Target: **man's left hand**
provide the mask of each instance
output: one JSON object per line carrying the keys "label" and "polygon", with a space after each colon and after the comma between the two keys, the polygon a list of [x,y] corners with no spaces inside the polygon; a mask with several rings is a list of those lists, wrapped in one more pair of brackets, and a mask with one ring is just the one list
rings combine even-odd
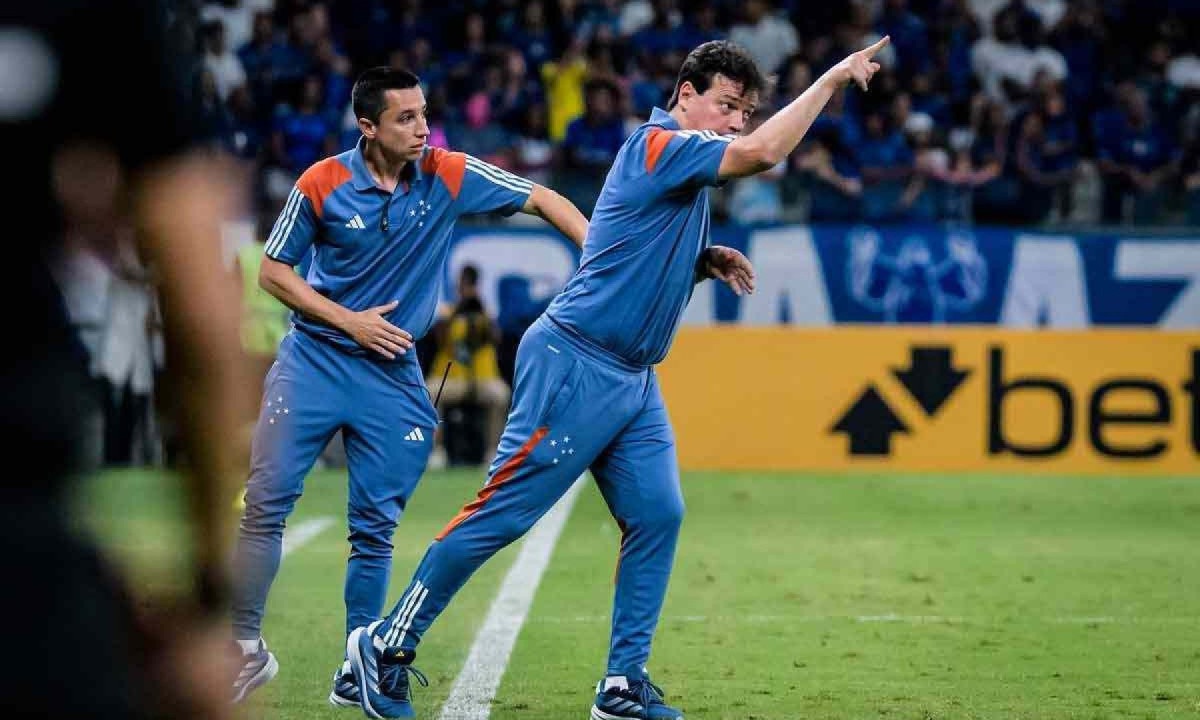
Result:
{"label": "man's left hand", "polygon": [[753,293],[755,288],[755,273],[750,261],[740,252],[732,248],[721,246],[712,246],[706,250],[706,267],[710,276],[726,283],[737,296]]}

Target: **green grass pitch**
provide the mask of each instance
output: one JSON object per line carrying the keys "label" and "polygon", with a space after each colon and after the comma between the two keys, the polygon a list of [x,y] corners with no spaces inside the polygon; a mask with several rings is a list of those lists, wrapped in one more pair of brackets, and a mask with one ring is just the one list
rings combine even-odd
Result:
{"label": "green grass pitch", "polygon": [[[683,481],[688,513],[650,670],[690,720],[991,719],[1069,720],[1200,718],[1200,478],[1147,479],[1046,477],[686,473]],[[618,531],[594,487],[587,487],[572,511],[515,648],[490,716],[496,720],[584,720],[605,663]],[[345,474],[314,472],[292,523],[330,515],[336,524],[286,558],[271,597],[264,635],[281,660],[280,676],[252,698],[248,716],[281,719],[362,717],[356,710],[337,710],[325,704],[332,672],[342,655]],[[150,473],[113,473],[92,480],[84,507],[98,533],[130,569],[140,589],[164,588],[177,579],[168,479]],[[415,688],[419,716],[435,720],[515,551],[514,546],[492,560],[458,596],[421,645],[417,665],[430,676],[431,688]],[[482,482],[481,472],[450,471],[427,474],[397,532],[391,602],[398,596],[430,539]]]}

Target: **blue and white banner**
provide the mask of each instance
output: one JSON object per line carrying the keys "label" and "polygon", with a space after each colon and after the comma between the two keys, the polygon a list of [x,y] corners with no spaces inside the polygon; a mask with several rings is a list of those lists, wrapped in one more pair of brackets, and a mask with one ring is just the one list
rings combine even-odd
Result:
{"label": "blue and white banner", "polygon": [[[934,226],[792,226],[714,228],[712,242],[741,249],[756,267],[759,288],[753,296],[738,298],[717,282],[699,285],[684,319],[689,324],[739,323],[744,325],[925,324],[967,324],[1070,328],[1108,325],[1200,328],[1200,234],[1179,237],[1100,234],[1067,234],[991,228],[949,228]],[[578,261],[578,251],[564,238],[550,231],[503,228],[459,227],[447,272],[452,279],[465,263],[480,267],[484,303],[502,318],[536,313],[569,279]]]}

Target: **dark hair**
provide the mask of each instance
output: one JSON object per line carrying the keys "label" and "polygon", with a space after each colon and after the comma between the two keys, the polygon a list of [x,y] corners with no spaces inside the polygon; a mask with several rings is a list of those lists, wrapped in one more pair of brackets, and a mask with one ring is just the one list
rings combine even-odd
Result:
{"label": "dark hair", "polygon": [[586,81],[583,86],[582,90],[585,98],[596,92],[602,92],[607,93],[612,101],[616,104],[620,102],[620,90],[613,82],[605,78],[594,78]]}
{"label": "dark hair", "polygon": [[376,67],[364,71],[357,79],[352,90],[352,106],[356,118],[364,118],[377,123],[386,105],[384,97],[385,91],[393,89],[407,89],[419,86],[419,78],[408,70],[385,67]]}
{"label": "dark hair", "polygon": [[201,27],[201,33],[204,40],[208,41],[213,39],[219,35],[225,35],[225,28],[223,23],[219,19],[204,23]]}
{"label": "dark hair", "polygon": [[477,285],[479,277],[479,269],[473,265],[468,264],[462,267],[460,273],[460,280],[464,283],[471,286]]}
{"label": "dark hair", "polygon": [[668,109],[673,108],[678,102],[680,90],[684,82],[690,82],[698,93],[702,94],[708,90],[715,74],[721,74],[730,80],[741,84],[743,94],[755,91],[763,91],[767,85],[767,80],[750,55],[743,47],[728,41],[709,41],[698,46],[689,53],[682,64],[672,95],[668,104]]}

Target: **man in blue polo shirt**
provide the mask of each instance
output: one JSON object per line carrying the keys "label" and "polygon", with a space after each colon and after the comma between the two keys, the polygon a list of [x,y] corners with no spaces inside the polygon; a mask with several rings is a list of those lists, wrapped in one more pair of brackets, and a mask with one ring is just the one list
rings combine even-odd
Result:
{"label": "man in blue polo shirt", "polygon": [[707,42],[691,52],[682,66],[668,112],[659,109],[623,143],[597,202],[577,273],[523,338],[518,354],[513,408],[486,486],[435,538],[400,601],[386,620],[353,631],[346,651],[369,718],[411,717],[408,678],[418,642],[455,593],[484,561],[528,530],[585,470],[591,470],[622,532],[607,671],[591,707],[591,720],[682,719],[682,712],[667,705],[645,669],[666,589],[684,510],[672,431],[653,366],[665,357],[696,282],[709,277],[724,281],[738,294],[754,291],[754,273],[745,257],[733,249],[708,245],[709,209],[706,188],[732,178],[756,174],[780,164],[796,146],[833,93],[851,80],[863,88],[879,66],[870,60],[887,42],[886,38],[838,63],[797,99],[745,137],[739,136],[766,82],[745,49],[724,41]]}
{"label": "man in blue polo shirt", "polygon": [[[276,674],[279,665],[260,635],[268,591],[279,568],[283,525],[301,493],[305,477],[334,432],[343,431],[349,469],[349,557],[345,586],[347,631],[378,619],[386,597],[395,524],[425,467],[438,421],[412,347],[431,327],[441,289],[450,236],[456,219],[464,214],[519,211],[539,215],[580,245],[588,223],[575,207],[556,193],[468,155],[428,147],[425,102],[417,77],[405,71],[379,68],[364,72],[353,88],[353,106],[363,135],[355,149],[315,163],[299,178],[266,242],[260,284],[294,311],[294,328],[283,341],[265,383],[235,561],[233,625],[244,659],[232,691],[235,703]],[[357,706],[357,692],[346,665],[335,674],[331,703]],[[305,278],[292,269],[308,258],[311,262]]]}

